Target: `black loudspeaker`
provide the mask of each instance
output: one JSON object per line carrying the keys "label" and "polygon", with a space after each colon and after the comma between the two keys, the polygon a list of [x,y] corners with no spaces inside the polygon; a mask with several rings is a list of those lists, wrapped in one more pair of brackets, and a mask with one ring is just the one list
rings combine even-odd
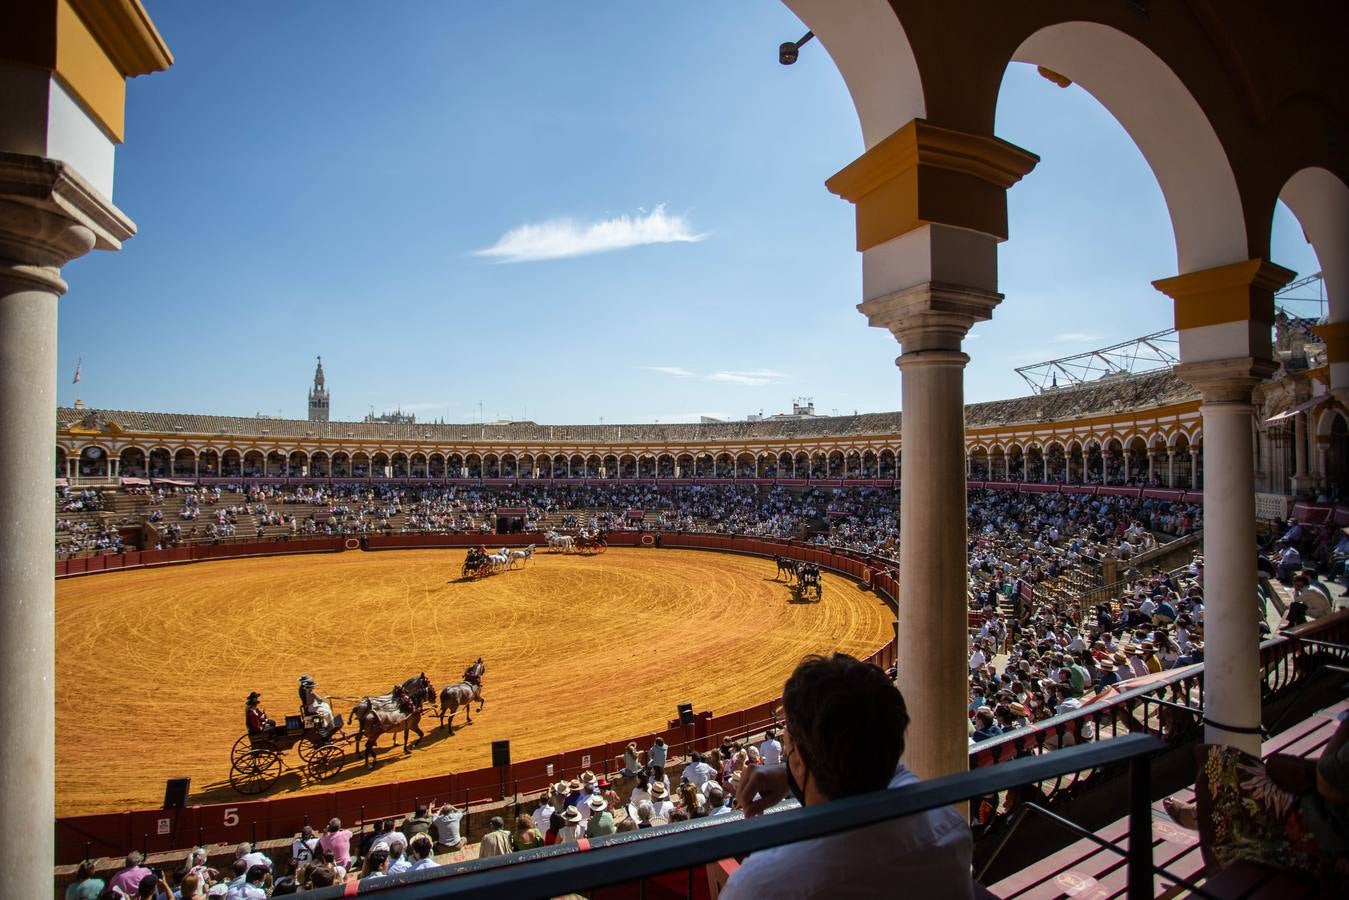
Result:
{"label": "black loudspeaker", "polygon": [[510,744],[509,740],[492,741],[492,765],[495,767],[507,767],[511,765],[510,754]]}
{"label": "black loudspeaker", "polygon": [[163,809],[183,809],[187,804],[191,778],[175,778],[166,781],[166,785],[163,805]]}
{"label": "black loudspeaker", "polygon": [[693,726],[695,721],[692,703],[684,703],[678,705],[678,712],[681,725],[687,727]]}

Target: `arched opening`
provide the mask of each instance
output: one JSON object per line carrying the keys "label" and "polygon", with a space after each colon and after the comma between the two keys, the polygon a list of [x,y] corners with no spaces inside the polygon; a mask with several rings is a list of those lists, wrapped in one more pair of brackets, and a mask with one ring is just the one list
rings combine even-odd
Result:
{"label": "arched opening", "polygon": [[1248,256],[1246,222],[1235,176],[1225,151],[1206,115],[1175,72],[1148,47],[1117,29],[1099,23],[1076,21],[1051,25],[1030,35],[1012,54],[1011,61],[1043,67],[1065,76],[1092,96],[1119,122],[1146,160],[1165,199],[1175,241],[1178,272],[1183,274],[1245,260]]}
{"label": "arched opening", "polygon": [[446,463],[444,455],[440,453],[432,453],[428,458],[428,476],[433,479],[442,479],[446,477]]}
{"label": "arched opening", "polygon": [[308,473],[308,454],[303,451],[292,451],[289,457],[287,474],[291,477],[305,477]]}
{"label": "arched opening", "polygon": [[693,455],[685,453],[678,456],[675,463],[677,468],[676,477],[683,478],[690,478],[695,476],[695,463]]}
{"label": "arched opening", "polygon": [[78,474],[80,478],[99,479],[108,477],[108,454],[106,448],[98,445],[88,445],[81,450],[78,462]]}
{"label": "arched opening", "polygon": [[749,452],[742,452],[735,457],[734,466],[733,477],[740,478],[752,478],[756,476],[755,459],[754,455]]}
{"label": "arched opening", "polygon": [[658,456],[656,462],[656,477],[666,479],[675,477],[675,469],[678,464],[674,456],[667,453],[663,453]]}
{"label": "arched opening", "polygon": [[643,455],[638,459],[637,472],[638,477],[645,479],[655,478],[657,475],[657,458],[649,455]]}
{"label": "arched opening", "polygon": [[317,451],[310,455],[309,468],[310,477],[323,478],[329,477],[331,473],[330,460],[328,454],[324,451]]}
{"label": "arched opening", "polygon": [[197,471],[198,475],[208,477],[216,477],[220,475],[220,455],[215,449],[206,449],[199,453],[197,459]]}
{"label": "arched opening", "polygon": [[194,450],[184,447],[175,451],[172,464],[172,476],[177,477],[196,477],[196,454]]}
{"label": "arched opening", "polygon": [[619,457],[618,472],[618,477],[624,479],[631,479],[636,477],[637,473],[637,466],[635,456],[628,454],[624,454]]}
{"label": "arched opening", "polygon": [[1067,483],[1070,479],[1070,458],[1064,444],[1054,440],[1047,447],[1044,454],[1046,475],[1044,480],[1049,483]]}
{"label": "arched opening", "polygon": [[391,471],[390,459],[387,453],[381,452],[377,452],[372,455],[370,462],[371,477],[376,479],[389,478]]}
{"label": "arched opening", "polygon": [[221,456],[221,466],[220,473],[222,477],[241,477],[243,473],[243,456],[238,450],[230,448],[224,451]]}
{"label": "arched opening", "polygon": [[617,455],[611,454],[603,457],[600,471],[598,474],[605,478],[613,479],[618,477],[618,473],[619,464]]}
{"label": "arched opening", "polygon": [[170,476],[172,461],[172,455],[169,449],[164,447],[153,447],[148,454],[148,475],[155,478],[164,478]]}
{"label": "arched opening", "polygon": [[1126,478],[1124,454],[1122,442],[1117,437],[1110,437],[1106,442],[1103,448],[1103,462],[1104,472],[1103,483],[1109,485],[1116,485],[1125,483]]}
{"label": "arched opening", "polygon": [[[1321,271],[1329,307],[1329,322],[1349,322],[1349,246],[1349,187],[1329,170],[1317,167],[1308,167],[1294,174],[1284,185],[1279,196],[1296,218],[1306,239],[1312,246]],[[1333,387],[1349,384],[1349,378],[1332,382]]]}
{"label": "arched opening", "polygon": [[1343,414],[1338,411],[1328,414],[1331,421],[1325,440],[1325,468],[1328,486],[1333,495],[1340,497],[1349,496],[1349,424]]}
{"label": "arched opening", "polygon": [[713,477],[720,478],[734,478],[734,458],[728,453],[722,452],[715,457],[715,461]]}
{"label": "arched opening", "polygon": [[1008,447],[1005,452],[1005,457],[1008,471],[1007,480],[1014,482],[1021,482],[1025,480],[1025,462],[1022,447],[1014,444]]}
{"label": "arched opening", "polygon": [[[119,473],[123,476],[144,478],[147,474],[146,454],[141,448],[135,447],[123,449],[119,455]],[[235,451],[234,456],[237,465],[238,455]],[[65,477],[65,470],[61,469],[61,475]],[[237,471],[231,474],[238,474]]]}
{"label": "arched opening", "polygon": [[986,481],[989,477],[989,457],[988,450],[981,445],[976,445],[968,451],[968,470],[970,480],[979,481]]}
{"label": "arched opening", "polygon": [[1040,444],[1030,444],[1025,450],[1024,473],[1024,480],[1033,483],[1043,483],[1048,480],[1044,450]]}
{"label": "arched opening", "polygon": [[[426,456],[419,452],[412,455],[409,460],[409,469],[411,477],[425,479],[428,474],[428,461]],[[311,458],[311,468],[315,465]]]}
{"label": "arched opening", "polygon": [[498,456],[495,454],[489,453],[484,455],[482,463],[483,469],[483,476],[489,478],[500,478],[500,464]]}
{"label": "arched opening", "polygon": [[1082,444],[1074,439],[1067,448],[1067,484],[1083,484],[1086,473],[1085,456]]}
{"label": "arched opening", "polygon": [[351,469],[350,476],[356,478],[367,478],[371,477],[371,463],[369,455],[363,451],[356,451],[351,456]]}

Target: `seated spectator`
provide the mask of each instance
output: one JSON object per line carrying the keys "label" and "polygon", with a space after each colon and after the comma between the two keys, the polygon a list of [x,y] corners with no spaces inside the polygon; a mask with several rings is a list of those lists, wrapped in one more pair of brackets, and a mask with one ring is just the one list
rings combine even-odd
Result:
{"label": "seated spectator", "polygon": [[95,877],[95,864],[88,859],[80,863],[75,874],[75,881],[68,886],[65,893],[65,900],[96,900],[104,890],[105,884],[103,879]]}
{"label": "seated spectator", "polygon": [[106,886],[111,890],[119,890],[128,897],[135,896],[141,881],[145,876],[152,874],[151,870],[143,866],[144,856],[138,851],[132,851],[126,855],[124,867],[113,875]]}
{"label": "seated spectator", "polygon": [[[748,772],[739,798],[747,816],[756,816],[791,792],[806,807],[885,788],[901,789],[918,781],[900,762],[909,718],[902,696],[880,669],[840,653],[830,657],[806,657],[784,685],[783,704],[786,720],[783,767],[758,766]],[[776,896],[870,897],[891,894],[901,885],[910,896],[969,898],[973,892],[971,873],[972,839],[968,825],[956,810],[946,807],[858,829],[755,852],[733,873],[721,895],[722,900]]]}
{"label": "seated spectator", "polygon": [[433,842],[427,834],[423,833],[413,837],[410,847],[412,862],[407,871],[419,871],[423,869],[439,867],[433,856]]}
{"label": "seated spectator", "polygon": [[1341,713],[1339,727],[1326,745],[1318,762],[1277,753],[1263,762],[1233,748],[1217,745],[1197,748],[1201,755],[1200,776],[1195,788],[1197,804],[1183,804],[1168,798],[1163,802],[1169,815],[1181,826],[1198,830],[1206,862],[1222,869],[1241,860],[1313,877],[1323,886],[1335,885],[1337,893],[1343,890],[1349,869],[1349,713]]}
{"label": "seated spectator", "polygon": [[460,822],[464,813],[448,802],[441,806],[437,815],[432,821],[432,826],[435,836],[437,850],[444,852],[456,851],[462,848],[464,842],[460,834]]}
{"label": "seated spectator", "polygon": [[489,822],[490,831],[481,838],[479,848],[479,858],[488,858],[494,856],[504,855],[512,852],[511,835],[505,828],[503,819],[499,816],[493,816]]}

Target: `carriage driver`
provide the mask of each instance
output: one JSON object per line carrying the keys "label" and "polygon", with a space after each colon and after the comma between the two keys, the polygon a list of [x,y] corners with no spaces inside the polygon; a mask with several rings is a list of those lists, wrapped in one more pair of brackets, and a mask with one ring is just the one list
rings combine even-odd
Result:
{"label": "carriage driver", "polygon": [[304,716],[317,718],[322,729],[326,732],[335,729],[335,718],[330,704],[326,698],[317,694],[313,677],[308,674],[302,674],[299,678],[299,694],[301,702],[301,712]]}
{"label": "carriage driver", "polygon": [[266,734],[276,728],[275,723],[260,706],[260,692],[254,691],[249,694],[246,703],[246,724],[247,730],[250,735]]}

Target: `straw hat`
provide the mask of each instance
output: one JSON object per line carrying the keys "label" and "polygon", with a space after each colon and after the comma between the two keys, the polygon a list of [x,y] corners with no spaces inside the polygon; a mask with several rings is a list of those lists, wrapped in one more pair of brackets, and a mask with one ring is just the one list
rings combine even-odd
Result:
{"label": "straw hat", "polygon": [[601,812],[607,809],[608,805],[604,798],[598,795],[593,795],[587,800],[588,805],[593,812]]}
{"label": "straw hat", "polygon": [[564,820],[569,823],[575,824],[580,822],[582,818],[578,809],[574,806],[568,806],[564,812],[563,815]]}
{"label": "straw hat", "polygon": [[596,777],[593,771],[587,770],[581,775],[581,782],[588,784],[596,782]]}
{"label": "straw hat", "polygon": [[579,780],[574,778],[569,781],[567,786],[569,791],[572,792],[581,791],[582,786]]}
{"label": "straw hat", "polygon": [[1020,717],[1029,717],[1029,712],[1026,707],[1020,701],[1009,703],[1009,709],[1016,715]]}
{"label": "straw hat", "polygon": [[663,799],[668,796],[668,791],[663,782],[657,781],[651,785],[650,790],[652,797],[659,799]]}

